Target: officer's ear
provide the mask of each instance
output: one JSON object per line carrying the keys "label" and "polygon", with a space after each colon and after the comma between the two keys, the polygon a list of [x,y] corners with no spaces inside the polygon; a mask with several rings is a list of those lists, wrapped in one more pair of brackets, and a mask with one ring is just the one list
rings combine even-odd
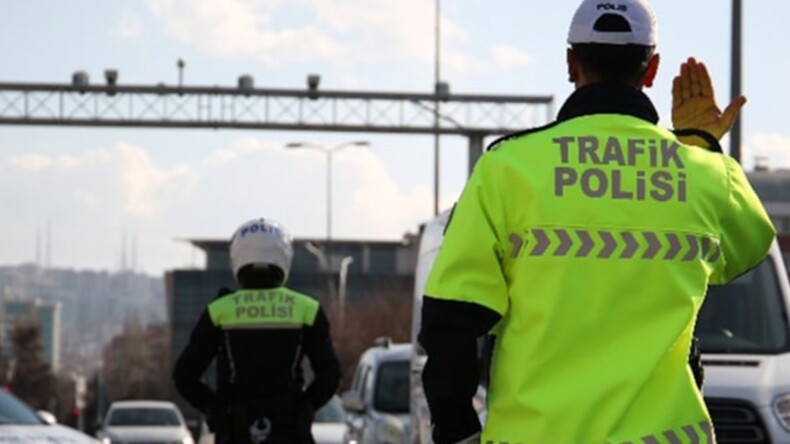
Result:
{"label": "officer's ear", "polygon": [[579,76],[579,66],[574,52],[572,48],[567,48],[566,53],[566,59],[568,74],[568,81],[575,84],[578,84]]}
{"label": "officer's ear", "polygon": [[653,86],[654,81],[657,74],[660,61],[660,57],[658,53],[652,55],[648,62],[648,63],[643,80],[643,86],[648,88]]}

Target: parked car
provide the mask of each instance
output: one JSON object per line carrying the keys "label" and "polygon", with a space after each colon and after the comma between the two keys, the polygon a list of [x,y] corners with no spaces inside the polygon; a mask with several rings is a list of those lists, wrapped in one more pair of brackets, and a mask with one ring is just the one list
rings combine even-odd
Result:
{"label": "parked car", "polygon": [[350,390],[344,393],[342,398],[344,407],[349,414],[349,427],[346,444],[401,444],[406,442],[410,425],[409,411],[410,395],[410,366],[413,348],[411,344],[394,344],[387,338],[381,338],[361,355]]}
{"label": "parked car", "polygon": [[62,443],[77,444],[97,444],[98,442],[89,436],[68,427],[54,423],[53,416],[45,412],[36,412],[23,402],[10,393],[0,390],[0,442],[9,443],[42,444]]}
{"label": "parked car", "polygon": [[[311,429],[312,434],[316,444],[343,444],[347,433],[346,413],[342,406],[340,397],[336,395],[323,406],[315,412],[314,419]],[[199,440],[199,444],[214,444],[214,436],[208,429],[207,425],[203,422],[201,428],[201,432]]]}
{"label": "parked car", "polygon": [[166,401],[144,400],[114,401],[110,406],[100,429],[97,434],[103,444],[165,443],[194,444],[192,436],[179,409],[174,403]]}
{"label": "parked car", "polygon": [[348,430],[346,414],[339,396],[335,395],[323,406],[315,412],[314,419],[312,426],[312,434],[316,444],[343,444]]}

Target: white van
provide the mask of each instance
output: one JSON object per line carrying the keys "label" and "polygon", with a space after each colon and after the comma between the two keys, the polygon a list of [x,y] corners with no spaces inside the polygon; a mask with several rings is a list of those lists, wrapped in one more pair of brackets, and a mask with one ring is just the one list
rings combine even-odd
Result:
{"label": "white van", "polygon": [[[718,444],[749,443],[790,444],[790,317],[790,289],[787,273],[778,244],[774,241],[769,257],[757,267],[726,286],[711,288],[699,316],[696,333],[700,340],[705,376],[703,394],[713,419]],[[415,444],[430,444],[430,418],[422,387],[421,375],[426,357],[417,340],[421,318],[422,298],[427,277],[443,239],[443,233],[449,217],[449,211],[445,211],[427,223],[421,236],[418,259],[416,264],[412,337],[415,351],[411,367],[411,426],[410,443]],[[482,384],[474,401],[482,421],[485,417],[484,404],[485,389]]]}
{"label": "white van", "polygon": [[445,211],[424,225],[423,230],[421,234],[415,273],[415,285],[413,299],[413,310],[411,335],[414,353],[412,353],[410,378],[411,394],[410,398],[411,432],[409,438],[410,444],[427,444],[432,442],[431,438],[430,415],[423,390],[421,374],[426,360],[425,351],[420,345],[417,339],[421,323],[422,299],[427,278],[443,239],[443,233],[449,218],[450,211]]}
{"label": "white van", "polygon": [[700,340],[705,377],[703,393],[713,419],[715,431],[719,443],[759,443],[790,444],[790,328],[788,324],[790,309],[790,290],[787,273],[778,244],[774,242],[769,257],[757,267],[726,286],[710,288],[697,322],[695,333]]}
{"label": "white van", "polygon": [[[432,444],[431,436],[430,416],[425,396],[423,392],[421,375],[426,359],[425,350],[419,345],[417,338],[421,322],[422,298],[427,278],[436,256],[443,240],[443,236],[451,211],[446,210],[424,225],[421,236],[415,273],[415,286],[413,304],[412,329],[412,343],[414,352],[411,361],[411,392],[410,405],[411,423],[409,442],[413,444]],[[482,423],[485,417],[485,389],[481,383],[474,402]]]}

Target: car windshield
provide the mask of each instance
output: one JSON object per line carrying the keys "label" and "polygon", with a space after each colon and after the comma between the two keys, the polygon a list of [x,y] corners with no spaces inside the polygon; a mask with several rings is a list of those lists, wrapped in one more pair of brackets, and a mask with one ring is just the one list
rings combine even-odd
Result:
{"label": "car windshield", "polygon": [[109,418],[108,425],[113,426],[180,426],[180,421],[177,415],[172,409],[162,408],[145,408],[141,407],[127,408],[126,407],[113,409]]}
{"label": "car windshield", "polygon": [[1,390],[0,391],[0,425],[41,425],[44,423],[33,410],[14,396]]}
{"label": "car windshield", "polygon": [[769,257],[755,268],[726,286],[711,287],[701,309],[694,332],[699,337],[703,353],[758,354],[774,353],[790,349],[786,311],[779,287],[776,271]]}
{"label": "car windshield", "polygon": [[319,423],[341,423],[345,422],[345,412],[342,407],[340,400],[334,396],[323,406],[315,412],[314,418],[314,422]]}
{"label": "car windshield", "polygon": [[403,361],[396,361],[382,362],[379,367],[376,383],[374,402],[375,409],[382,412],[394,414],[404,414],[409,412],[410,378],[409,379],[410,362],[407,360]]}

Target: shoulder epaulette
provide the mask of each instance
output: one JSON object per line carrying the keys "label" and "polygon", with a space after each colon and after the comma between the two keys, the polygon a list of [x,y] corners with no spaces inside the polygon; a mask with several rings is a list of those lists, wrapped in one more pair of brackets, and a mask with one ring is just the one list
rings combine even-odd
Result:
{"label": "shoulder epaulette", "polygon": [[496,149],[498,145],[504,142],[520,137],[533,133],[549,129],[559,123],[557,120],[548,124],[541,126],[520,131],[508,134],[501,137],[497,139],[490,143],[486,149],[486,151],[490,151]]}

